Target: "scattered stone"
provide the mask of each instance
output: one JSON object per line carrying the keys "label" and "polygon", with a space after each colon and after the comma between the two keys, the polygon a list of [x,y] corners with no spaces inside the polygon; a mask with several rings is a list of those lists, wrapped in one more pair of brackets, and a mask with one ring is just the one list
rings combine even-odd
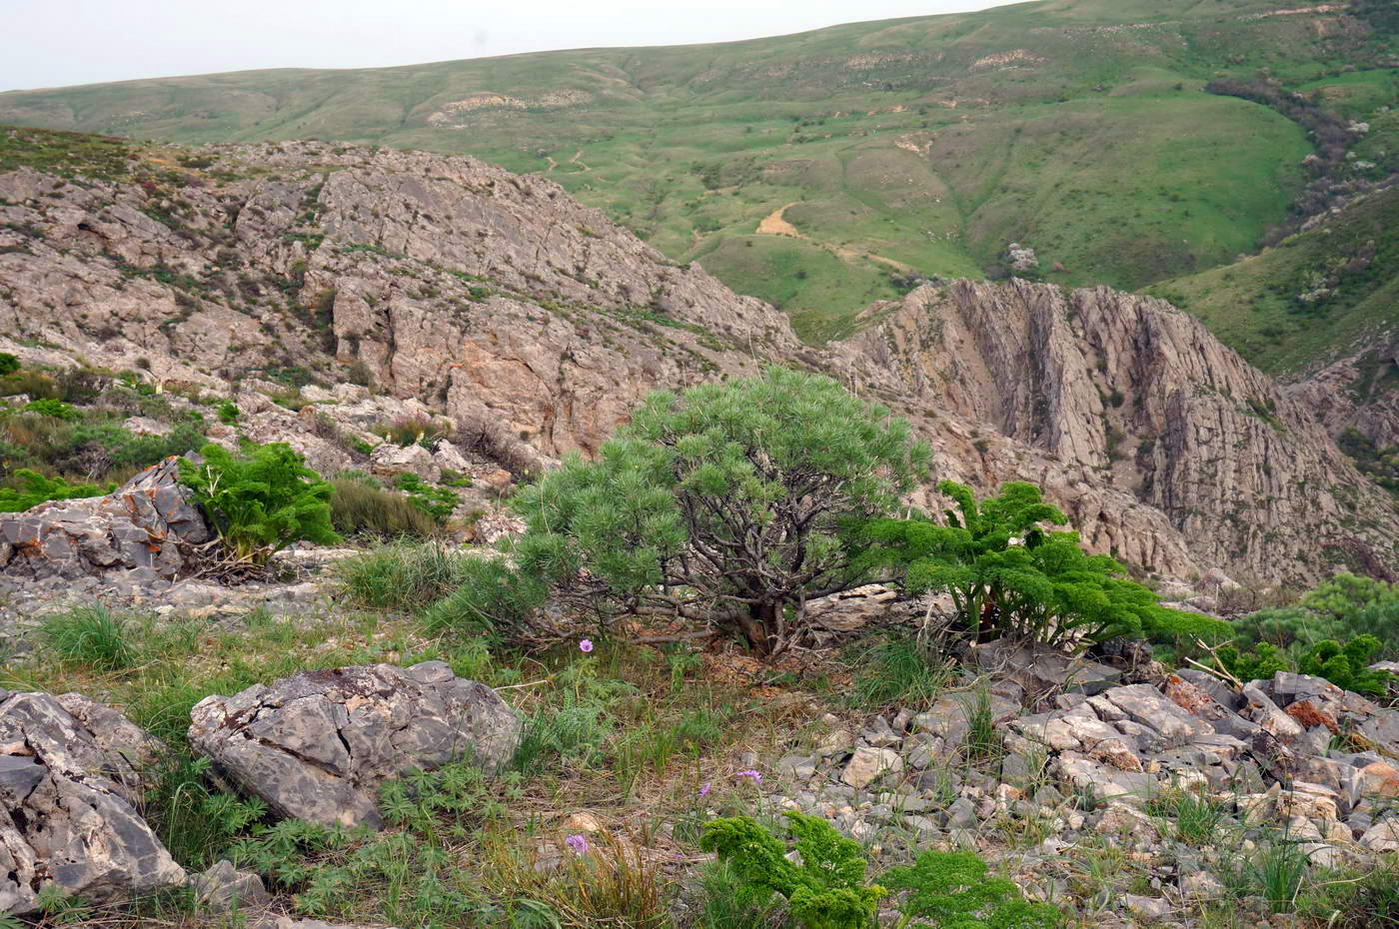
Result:
{"label": "scattered stone", "polygon": [[904,765],[902,757],[893,749],[862,746],[857,748],[841,774],[841,780],[846,784],[858,790],[863,789],[887,773],[897,773],[903,770]]}
{"label": "scattered stone", "polygon": [[228,859],[222,859],[192,880],[193,887],[201,904],[213,910],[225,912],[240,909],[254,909],[264,907],[271,903],[272,898],[266,889],[260,876],[252,872],[237,870]]}
{"label": "scattered stone", "polygon": [[446,663],[433,661],[403,669],[385,664],[300,673],[270,685],[257,685],[231,697],[209,696],[193,708],[190,741],[196,751],[213,759],[219,771],[240,788],[265,800],[277,815],[328,825],[379,825],[377,802],[379,784],[413,769],[431,769],[460,759],[473,760],[490,773],[510,759],[522,729],[518,717],[488,686],[454,677]]}
{"label": "scattered stone", "polygon": [[1122,898],[1128,909],[1138,918],[1145,921],[1152,922],[1163,920],[1169,917],[1172,912],[1172,908],[1168,901],[1161,898],[1148,897],[1131,894],[1127,894]]}

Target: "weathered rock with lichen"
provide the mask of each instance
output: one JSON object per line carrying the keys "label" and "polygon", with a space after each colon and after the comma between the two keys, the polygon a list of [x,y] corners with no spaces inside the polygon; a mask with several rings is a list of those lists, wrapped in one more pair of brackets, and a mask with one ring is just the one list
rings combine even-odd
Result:
{"label": "weathered rock with lichen", "polygon": [[379,824],[378,793],[381,783],[415,769],[430,770],[458,760],[477,763],[490,773],[511,758],[522,730],[519,718],[488,686],[455,677],[446,663],[429,661],[405,669],[384,664],[302,672],[269,685],[257,685],[231,697],[209,696],[193,707],[189,740],[196,752],[212,759],[219,773],[241,789],[264,800],[277,815],[328,825]]}

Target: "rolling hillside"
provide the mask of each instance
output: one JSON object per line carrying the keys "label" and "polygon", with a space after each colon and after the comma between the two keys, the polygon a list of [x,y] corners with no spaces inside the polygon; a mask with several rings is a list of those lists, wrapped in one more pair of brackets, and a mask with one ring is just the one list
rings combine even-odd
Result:
{"label": "rolling hillside", "polygon": [[[1219,265],[1254,249],[1267,228],[1282,221],[1307,180],[1301,161],[1314,150],[1305,128],[1269,106],[1203,91],[1214,78],[1270,75],[1290,91],[1338,80],[1351,86],[1344,104],[1374,127],[1366,143],[1390,152],[1380,110],[1396,102],[1382,4],[1301,6],[1268,0],[1047,0],[976,13],[846,25],[799,35],[719,45],[556,52],[361,71],[261,71],[0,94],[0,122],[159,138],[189,143],[312,138],[472,154],[516,171],[545,173],[587,204],[600,207],[677,261],[697,260],[735,289],[773,301],[792,314],[802,336],[814,341],[851,332],[854,313],[872,299],[892,297],[919,276],[1000,274],[1012,241],[1035,249],[1043,278],[1068,285],[1103,283],[1133,289]],[[1363,157],[1345,170],[1379,177],[1387,165]]]}

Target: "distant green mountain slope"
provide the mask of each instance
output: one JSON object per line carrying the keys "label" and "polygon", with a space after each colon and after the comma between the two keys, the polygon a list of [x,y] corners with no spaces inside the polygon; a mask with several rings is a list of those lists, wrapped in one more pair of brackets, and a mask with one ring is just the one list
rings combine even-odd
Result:
{"label": "distant green mountain slope", "polygon": [[844,333],[869,299],[892,296],[915,276],[999,274],[1012,241],[1035,249],[1046,280],[1134,288],[1216,266],[1252,249],[1308,181],[1300,162],[1313,150],[1305,129],[1272,107],[1202,91],[1213,78],[1269,75],[1291,91],[1342,75],[1356,120],[1395,104],[1383,2],[1354,10],[1265,0],[1043,0],[978,13],[853,24],[792,36],[718,45],[555,52],[377,70],[249,72],[0,94],[0,121],[192,142],[323,138],[478,155],[515,171],[546,173],[588,204],[604,208],[677,261],[696,260],[735,288],[780,303],[812,340]]}
{"label": "distant green mountain slope", "polygon": [[1317,362],[1350,352],[1358,340],[1399,326],[1399,185],[1360,198],[1333,216],[1259,254],[1231,264],[1157,284],[1149,290],[1200,317],[1219,338],[1266,371],[1282,374],[1302,371]]}

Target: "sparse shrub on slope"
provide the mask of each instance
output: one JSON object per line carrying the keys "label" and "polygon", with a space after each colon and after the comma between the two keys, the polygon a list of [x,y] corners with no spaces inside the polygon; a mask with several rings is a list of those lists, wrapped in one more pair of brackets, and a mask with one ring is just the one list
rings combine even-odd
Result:
{"label": "sparse shrub on slope", "polygon": [[[908,425],[849,393],[831,379],[773,367],[760,376],[692,388],[681,394],[655,392],[591,463],[575,456],[515,498],[528,529],[515,548],[521,568],[570,592],[617,609],[660,608],[741,631],[753,648],[764,653],[780,648],[802,629],[806,599],[852,587],[863,579],[841,541],[843,526],[889,513],[926,468],[928,449],[911,439]],[[692,601],[679,602],[676,588],[695,591]]]}
{"label": "sparse shrub on slope", "polygon": [[876,520],[864,526],[856,536],[858,560],[871,567],[891,569],[912,593],[949,593],[954,603],[960,623],[978,641],[1004,635],[1029,638],[1054,646],[1085,645],[1118,636],[1143,636],[1156,641],[1204,640],[1213,643],[1227,639],[1230,627],[1221,621],[1161,607],[1153,591],[1125,577],[1124,569],[1109,556],[1085,554],[1075,531],[1046,531],[1041,524],[1064,525],[1067,519],[1057,508],[1043,502],[1039,488],[1027,483],[1006,483],[1000,495],[977,502],[969,487],[945,481],[938,488],[956,502],[958,510],[945,512],[945,525],[924,518]]}
{"label": "sparse shrub on slope", "polygon": [[214,444],[205,445],[200,453],[204,460],[197,465],[186,460],[180,462],[181,481],[192,489],[195,502],[203,509],[232,560],[255,565],[265,564],[273,554],[295,541],[304,540],[330,545],[341,540],[330,524],[332,487],[306,466],[301,455],[282,442],[263,445],[248,444],[238,456]]}
{"label": "sparse shrub on slope", "polygon": [[404,537],[415,538],[426,538],[435,534],[437,527],[432,517],[405,495],[378,487],[352,476],[341,475],[331,480],[332,494],[330,498],[332,527],[340,534],[346,536],[368,536],[388,540]]}
{"label": "sparse shrub on slope", "polygon": [[70,484],[61,478],[50,479],[28,469],[19,469],[13,476],[12,483],[19,486],[0,487],[0,512],[21,512],[48,501],[100,496],[108,491],[91,484]]}

